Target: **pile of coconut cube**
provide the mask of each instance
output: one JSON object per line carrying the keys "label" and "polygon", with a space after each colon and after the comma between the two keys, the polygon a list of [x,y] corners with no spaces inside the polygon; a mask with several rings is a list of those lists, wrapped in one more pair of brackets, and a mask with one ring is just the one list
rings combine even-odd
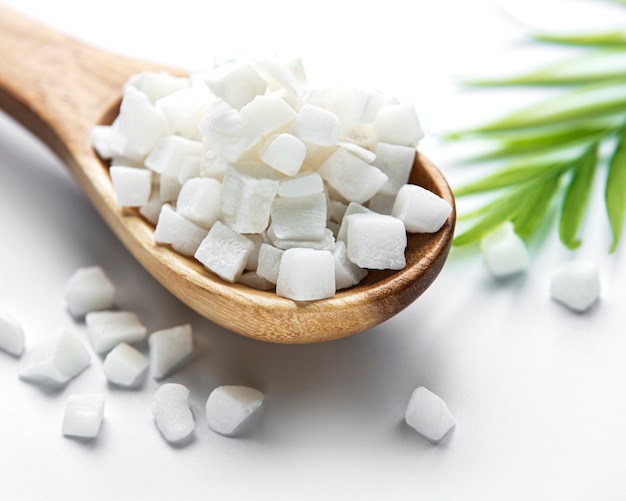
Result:
{"label": "pile of coconut cube", "polygon": [[315,300],[333,296],[336,291],[359,283],[370,269],[404,269],[407,232],[437,232],[453,210],[449,203],[426,189],[407,183],[415,158],[415,149],[423,134],[414,105],[385,99],[380,92],[353,88],[311,88],[300,59],[285,62],[274,57],[222,62],[209,71],[180,77],[163,72],[145,72],[132,76],[125,87],[119,113],[111,125],[95,126],[91,140],[99,156],[110,161],[110,173],[119,206],[134,207],[155,226],[154,241],[194,258],[225,281],[241,283],[296,300]]}

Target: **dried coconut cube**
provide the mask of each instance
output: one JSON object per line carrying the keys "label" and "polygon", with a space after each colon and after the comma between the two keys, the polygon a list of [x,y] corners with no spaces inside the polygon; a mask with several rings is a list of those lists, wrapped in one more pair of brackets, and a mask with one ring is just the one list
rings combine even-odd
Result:
{"label": "dried coconut cube", "polygon": [[217,100],[209,106],[200,124],[200,131],[205,143],[204,170],[208,173],[224,172],[224,166],[229,163],[238,161],[244,152],[259,138],[246,128],[240,113],[221,100]]}
{"label": "dried coconut cube", "polygon": [[343,148],[368,163],[373,164],[376,159],[376,153],[369,149],[359,145],[351,141],[345,140],[337,142],[338,146]]}
{"label": "dried coconut cube", "polygon": [[583,312],[587,310],[596,303],[600,296],[601,290],[601,284],[598,267],[595,263],[584,260],[577,259],[564,263],[551,273],[550,278],[550,294],[553,299],[573,310],[577,312]]}
{"label": "dried coconut cube", "polygon": [[366,213],[366,214],[374,212],[369,208],[357,203],[351,202],[345,207],[341,221],[340,219],[341,224],[337,233],[337,241],[341,241],[346,242],[347,240],[348,216],[355,214]]}
{"label": "dried coconut cube", "polygon": [[299,175],[285,179],[281,181],[278,190],[278,196],[283,197],[296,197],[308,195],[312,195],[324,192],[324,185],[321,176],[316,172],[306,172]]}
{"label": "dried coconut cube", "polygon": [[209,426],[213,431],[226,436],[231,436],[237,433],[241,428],[244,422],[253,415],[262,404],[264,399],[263,393],[257,389],[245,386],[233,385],[224,385],[216,388],[210,393],[205,406],[206,416]]}
{"label": "dried coconut cube", "polygon": [[147,168],[157,173],[166,175],[177,179],[184,159],[187,157],[200,157],[203,152],[202,142],[190,139],[177,135],[170,134],[160,138],[151,150],[144,163]]}
{"label": "dried coconut cube", "polygon": [[285,100],[278,96],[274,95],[260,95],[241,108],[240,113],[243,125],[257,138],[264,136],[295,120],[297,113]]}
{"label": "dried coconut cube", "polygon": [[324,250],[333,251],[335,247],[335,239],[333,231],[329,228],[325,228],[323,238],[316,240],[280,239],[274,234],[272,226],[270,226],[267,231],[267,236],[271,244],[276,247],[284,250],[294,248],[307,248],[317,250]]}
{"label": "dried coconut cube", "polygon": [[215,69],[206,81],[209,88],[215,95],[222,99],[235,109],[240,109],[251,101],[257,96],[265,93],[268,84],[251,65],[247,63],[240,63],[234,64],[221,65]]}
{"label": "dried coconut cube", "polygon": [[340,118],[328,110],[309,104],[304,104],[301,108],[293,124],[291,133],[305,143],[311,143],[315,145],[326,146],[332,146],[338,142],[341,125]]}
{"label": "dried coconut cube", "polygon": [[154,332],[149,336],[148,341],[150,352],[150,371],[153,379],[160,380],[168,376],[186,362],[192,354],[194,346],[192,328],[190,324],[185,324],[174,327]]}
{"label": "dried coconut cube", "polygon": [[215,179],[209,178],[193,178],[188,180],[183,184],[176,203],[176,212],[183,216],[188,220],[204,228],[209,229],[219,217],[221,212],[221,196],[222,186],[220,182]]}
{"label": "dried coconut cube", "polygon": [[[250,63],[268,84],[268,90],[278,92],[282,90],[294,95],[300,95],[301,91],[298,77],[294,74],[290,65],[275,58],[263,57],[256,57]],[[302,69],[294,65],[293,69],[300,72],[299,76],[302,76]]]}
{"label": "dried coconut cube", "polygon": [[376,157],[373,164],[388,176],[388,181],[379,191],[383,194],[396,195],[403,186],[408,183],[409,178],[414,162],[416,154],[416,150],[412,147],[385,143],[378,143],[374,149]]}
{"label": "dried coconut cube", "polygon": [[344,125],[359,124],[372,122],[377,115],[384,101],[383,96],[380,92],[356,88],[343,88],[335,90],[334,98],[330,109],[339,117]]}
{"label": "dried coconut cube", "polygon": [[63,328],[46,337],[27,353],[19,370],[20,379],[38,384],[56,386],[63,385],[79,374],[91,364],[91,356],[82,341],[72,332]]}
{"label": "dried coconut cube", "polygon": [[374,130],[380,143],[381,142],[415,147],[424,135],[422,128],[415,109],[413,105],[406,103],[390,104],[382,106],[372,124]]}
{"label": "dried coconut cube", "polygon": [[260,157],[261,161],[275,170],[289,176],[293,176],[298,173],[304,161],[306,154],[306,146],[301,140],[291,134],[285,133],[281,133],[271,140],[263,150]]}
{"label": "dried coconut cube", "polygon": [[156,103],[159,99],[178,91],[189,87],[189,79],[185,77],[179,77],[172,75],[164,71],[157,72],[145,71],[133,75],[129,80],[128,85],[134,86],[148,97],[152,103]]}
{"label": "dried coconut cube", "polygon": [[372,269],[385,269],[400,270],[406,266],[405,250],[407,243],[407,238],[404,224],[397,218],[372,212],[368,213],[352,214],[347,217],[347,253],[349,260],[361,268]]}
{"label": "dried coconut cube", "polygon": [[271,228],[276,238],[290,240],[318,240],[323,238],[326,229],[327,213],[326,197],[324,193],[295,197],[277,197],[272,204],[271,213]]}
{"label": "dried coconut cube", "polygon": [[202,170],[201,169],[202,161],[202,157],[190,156],[183,157],[177,179],[182,186],[186,181],[197,177],[201,177]]}
{"label": "dried coconut cube", "polygon": [[189,139],[201,140],[200,124],[208,108],[215,100],[215,96],[206,88],[198,87],[193,87],[185,88],[161,98],[156,102],[156,106],[163,114],[166,118],[171,130],[176,134],[180,135]]}
{"label": "dried coconut cube", "polygon": [[115,286],[100,266],[90,266],[77,269],[69,279],[66,286],[65,297],[66,303],[70,314],[76,317],[80,317],[91,311],[111,309],[115,304]]}
{"label": "dried coconut cube", "polygon": [[156,225],[162,208],[165,203],[160,198],[158,194],[153,189],[153,191],[147,203],[139,208],[139,213],[149,222]]}
{"label": "dried coconut cube", "polygon": [[121,342],[112,349],[106,356],[103,363],[103,369],[108,381],[118,386],[131,388],[137,386],[146,372],[148,367],[148,361],[145,355],[135,348],[124,342]]}
{"label": "dried coconut cube", "polygon": [[303,248],[291,248],[284,252],[280,262],[275,294],[297,301],[317,300],[332,297],[335,293],[335,280],[334,259],[331,251]]}
{"label": "dried coconut cube", "polygon": [[424,387],[418,387],[412,393],[405,412],[405,420],[410,426],[427,439],[435,443],[439,442],[455,427],[456,423],[445,402],[438,396]]}
{"label": "dried coconut cube", "polygon": [[237,282],[257,290],[269,291],[274,289],[275,285],[259,275],[254,271],[249,271],[242,274]]}
{"label": "dried coconut cube", "polygon": [[322,178],[343,197],[348,201],[362,204],[374,196],[387,182],[388,176],[376,167],[364,161],[343,148],[339,148],[319,167],[318,172]]}
{"label": "dried coconut cube", "polygon": [[212,227],[204,240],[202,241],[195,254],[195,258],[199,261],[208,269],[219,276],[224,280],[232,283],[237,281],[245,269],[248,259],[254,248],[254,243],[249,239],[233,230],[218,220]]}
{"label": "dried coconut cube", "polygon": [[371,210],[378,213],[383,214],[392,215],[393,209],[396,199],[396,195],[386,194],[379,192],[371,198],[367,203],[367,207]]}
{"label": "dried coconut cube", "polygon": [[113,136],[115,132],[114,128],[109,125],[96,125],[91,128],[90,133],[90,141],[99,156],[104,159],[112,159],[116,154],[115,148],[113,146]]}
{"label": "dried coconut cube", "polygon": [[528,268],[529,259],[528,252],[522,239],[515,233],[513,223],[507,222],[494,230],[490,233],[482,238],[480,242],[481,251],[486,264],[491,273],[496,277],[501,277],[516,274],[524,271]]}
{"label": "dried coconut cube", "polygon": [[245,270],[252,271],[256,270],[258,266],[258,258],[260,250],[262,244],[266,242],[266,236],[263,234],[246,234],[245,237],[251,241],[254,246],[252,252],[250,253],[246,262]]}
{"label": "dried coconut cube", "polygon": [[24,349],[25,340],[24,331],[21,323],[10,314],[8,312],[0,311],[0,349],[14,356],[20,356]]}
{"label": "dried coconut cube", "polygon": [[160,244],[169,244],[177,252],[184,255],[193,256],[196,252],[202,241],[207,236],[207,229],[202,227],[187,219],[180,214],[169,204],[164,204],[161,208],[154,233],[154,241]]}
{"label": "dried coconut cube", "polygon": [[229,166],[224,173],[222,196],[222,221],[238,233],[261,233],[266,229],[269,223],[271,206],[278,190],[279,180],[272,170],[262,164],[239,164]]}
{"label": "dried coconut cube", "polygon": [[338,241],[333,252],[333,257],[335,261],[335,285],[337,290],[348,288],[358,284],[368,275],[368,270],[361,268],[348,259],[347,252],[347,247],[343,241]]}
{"label": "dried coconut cube", "polygon": [[142,324],[136,313],[129,311],[94,311],[88,313],[85,317],[85,321],[88,331],[91,343],[95,351],[100,354],[108,352],[121,342],[132,343],[136,343],[145,339],[147,331],[146,327]]}
{"label": "dried coconut cube", "polygon": [[260,245],[260,247],[256,271],[258,275],[274,285],[276,284],[278,278],[278,274],[280,263],[282,256],[285,251],[266,243]]}
{"label": "dried coconut cube", "polygon": [[150,197],[152,186],[152,172],[146,169],[123,166],[112,166],[109,170],[113,187],[116,195],[117,204],[121,206],[130,207],[139,207],[147,204]]}
{"label": "dried coconut cube", "polygon": [[152,104],[147,96],[133,86],[127,86],[124,92],[119,114],[115,121],[115,133],[120,135],[122,139],[113,139],[123,146],[123,149],[115,152],[131,160],[143,160],[161,138],[170,133],[169,128],[166,120],[162,113]]}
{"label": "dried coconut cube", "polygon": [[90,439],[97,436],[101,426],[104,416],[105,401],[103,396],[98,394],[75,394],[69,396],[66,401],[62,423],[62,433],[64,436]]}
{"label": "dried coconut cube", "polygon": [[159,197],[161,201],[165,203],[170,202],[174,203],[177,199],[179,195],[182,185],[178,180],[178,177],[172,175],[162,174],[158,176],[159,182]]}
{"label": "dried coconut cube", "polygon": [[195,430],[195,424],[192,412],[189,405],[189,392],[188,388],[181,384],[173,383],[166,383],[159,387],[152,398],[151,407],[151,411],[157,427],[165,439],[169,442],[178,442],[188,437]]}
{"label": "dried coconut cube", "polygon": [[452,207],[449,202],[428,190],[420,186],[411,184],[405,184],[399,191],[396,197],[391,214],[404,222],[407,232],[412,233],[433,233],[438,231],[444,224],[452,211]]}

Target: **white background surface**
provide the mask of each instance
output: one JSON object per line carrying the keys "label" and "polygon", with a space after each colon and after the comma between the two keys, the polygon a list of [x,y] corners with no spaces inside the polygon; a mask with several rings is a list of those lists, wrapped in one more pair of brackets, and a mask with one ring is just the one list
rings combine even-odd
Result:
{"label": "white background surface", "polygon": [[[188,385],[197,425],[193,440],[181,447],[168,446],[154,426],[148,405],[158,383],[150,380],[137,392],[108,387],[96,355],[90,368],[60,391],[47,391],[17,379],[18,360],[0,351],[0,495],[5,499],[104,499],[441,500],[626,500],[626,332],[623,319],[626,288],[626,246],[607,256],[610,238],[598,188],[583,247],[573,255],[552,238],[541,252],[533,251],[532,266],[524,276],[500,284],[491,278],[475,251],[454,250],[439,279],[415,304],[383,325],[357,336],[323,345],[283,346],[264,344],[226,332],[183,307],[141,269],[107,229],[54,156],[6,116],[0,114],[0,210],[2,225],[0,252],[0,305],[23,322],[29,347],[59,327],[68,326],[84,337],[86,329],[66,313],[63,292],[67,279],[78,267],[100,264],[118,286],[118,306],[136,311],[151,331],[191,321],[198,350],[191,364],[166,380]],[[467,171],[449,162],[452,147],[436,142],[437,132],[480,121],[537,94],[461,91],[451,83],[454,73],[524,67],[554,54],[535,50],[523,41],[519,25],[503,14],[494,0],[444,0],[410,3],[393,0],[366,3],[344,2],[202,2],[182,0],[175,2],[92,2],[13,0],[3,2],[91,43],[144,58],[190,68],[210,66],[214,56],[275,51],[303,56],[311,80],[373,87],[415,103],[428,136],[420,148],[437,163],[454,185]],[[246,435],[230,440],[208,430],[202,409],[210,391],[219,384],[249,384],[265,391],[266,404]],[[574,256],[590,258],[599,264],[604,288],[601,302],[585,315],[576,315],[548,299],[547,276],[556,265]],[[445,400],[459,424],[439,446],[432,445],[403,423],[403,414],[412,389],[423,384]],[[106,396],[105,422],[97,439],[89,443],[62,437],[60,430],[64,403],[68,394],[99,391]],[[543,0],[524,4],[551,22],[618,22],[604,2],[597,1],[584,16],[577,9],[584,2]]]}

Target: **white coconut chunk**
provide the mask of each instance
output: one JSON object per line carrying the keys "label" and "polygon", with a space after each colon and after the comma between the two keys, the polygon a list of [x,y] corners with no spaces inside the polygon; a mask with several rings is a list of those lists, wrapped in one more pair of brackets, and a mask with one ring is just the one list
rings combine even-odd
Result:
{"label": "white coconut chunk", "polygon": [[179,195],[182,185],[178,180],[178,175],[171,175],[161,174],[159,177],[159,197],[161,201],[165,203],[170,202],[174,203],[177,199]]}
{"label": "white coconut chunk", "polygon": [[274,246],[284,250],[292,248],[306,248],[318,250],[326,250],[333,251],[335,247],[335,239],[333,231],[328,227],[324,230],[324,234],[323,238],[316,240],[306,240],[284,239],[280,239],[274,234],[272,226],[270,226],[267,231],[267,236],[270,243]]}
{"label": "white coconut chunk", "polygon": [[167,135],[158,141],[145,160],[145,166],[156,173],[167,175],[176,179],[178,178],[183,161],[185,157],[192,156],[200,157],[203,152],[203,147],[201,142],[183,137],[178,135]]}
{"label": "white coconut chunk", "polygon": [[337,142],[338,146],[342,147],[354,155],[360,158],[366,162],[372,164],[376,161],[376,153],[369,149],[350,141],[345,140]]}
{"label": "white coconut chunk", "polygon": [[224,280],[232,283],[237,281],[245,269],[248,259],[254,248],[254,244],[251,240],[231,229],[220,221],[217,221],[212,227],[203,241],[202,241],[195,254],[195,258],[199,261],[208,269],[219,276]]}
{"label": "white coconut chunk", "polygon": [[347,254],[349,259],[359,267],[369,269],[385,269],[400,270],[406,266],[405,251],[407,240],[406,233],[403,222],[392,216],[373,213],[352,214],[347,217]]}
{"label": "white coconut chunk", "polygon": [[139,208],[139,213],[149,222],[156,225],[162,208],[165,202],[161,201],[159,194],[153,190],[147,203]]}
{"label": "white coconut chunk", "polygon": [[84,370],[91,364],[91,356],[82,341],[72,332],[63,328],[46,337],[27,353],[19,370],[19,375],[21,379],[38,384],[57,386],[65,384]]}
{"label": "white coconut chunk", "polygon": [[132,85],[145,94],[149,98],[152,103],[156,103],[159,99],[176,92],[189,87],[189,79],[185,77],[178,77],[164,71],[157,72],[145,71],[133,75],[129,80],[128,84]]}
{"label": "white coconut chunk", "polygon": [[87,313],[85,320],[91,343],[95,351],[100,354],[106,353],[118,344],[122,342],[131,343],[135,343],[145,339],[147,331],[146,327],[142,324],[136,313],[129,311],[96,311]]}
{"label": "white coconut chunk", "polygon": [[227,437],[237,433],[241,428],[242,424],[259,409],[263,402],[264,396],[262,392],[257,389],[245,386],[231,385],[224,385],[216,388],[210,393],[205,406],[207,422],[212,430]]}
{"label": "white coconut chunk", "polygon": [[341,125],[339,117],[327,110],[314,105],[306,104],[302,106],[292,127],[292,134],[304,142],[310,143],[323,146],[331,146],[337,143],[339,136]]}
{"label": "white coconut chunk", "polygon": [[249,271],[242,274],[237,282],[257,290],[261,290],[268,291],[274,289],[275,285],[259,275],[254,271]]}
{"label": "white coconut chunk", "polygon": [[129,388],[137,386],[147,371],[148,365],[148,361],[145,355],[135,348],[125,342],[121,342],[114,347],[106,356],[103,363],[103,369],[108,381],[116,385]]}
{"label": "white coconut chunk", "polygon": [[282,256],[280,264],[276,287],[276,295],[299,301],[317,300],[332,297],[335,293],[335,278],[334,259],[331,251],[303,248],[292,248],[285,251]]}
{"label": "white coconut chunk", "polygon": [[192,412],[189,405],[189,392],[188,388],[181,384],[173,383],[167,383],[160,386],[154,394],[151,405],[151,411],[157,427],[165,439],[169,442],[178,442],[188,437],[195,430],[195,424]]}
{"label": "white coconut chunk", "polygon": [[261,233],[268,227],[272,203],[278,191],[279,179],[270,168],[260,164],[242,164],[229,166],[224,173],[222,197],[222,221],[236,231],[240,233]]}
{"label": "white coconut chunk", "polygon": [[295,197],[318,194],[324,192],[324,185],[321,176],[316,172],[307,172],[296,176],[288,178],[281,181],[278,190],[278,195],[281,197]]}
{"label": "white coconut chunk", "polygon": [[318,171],[323,179],[348,201],[362,204],[374,196],[388,180],[388,176],[375,166],[369,164],[343,148],[338,148],[320,167]]}
{"label": "white coconut chunk", "polygon": [[211,75],[207,78],[206,82],[211,91],[217,96],[222,99],[235,109],[240,109],[251,101],[257,96],[265,93],[267,87],[267,83],[249,63],[223,64],[214,70]]}
{"label": "white coconut chunk", "polygon": [[241,118],[245,126],[249,128],[258,138],[270,133],[294,120],[297,115],[296,111],[281,97],[274,95],[259,95],[243,107],[240,111]]}
{"label": "white coconut chunk", "polygon": [[445,402],[438,396],[424,387],[418,387],[412,393],[407,406],[405,414],[405,420],[410,426],[427,439],[435,443],[439,442],[455,427],[456,423]]}
{"label": "white coconut chunk", "polygon": [[65,436],[91,439],[97,436],[101,426],[104,416],[105,398],[99,394],[75,394],[69,396],[66,401],[62,423],[62,434]]}
{"label": "white coconut chunk", "polygon": [[575,311],[579,312],[583,312],[589,309],[599,299],[601,291],[601,282],[598,268],[596,264],[586,260],[576,259],[560,265],[550,276],[550,294],[553,299]]}
{"label": "white coconut chunk", "polygon": [[90,266],[77,269],[71,276],[68,281],[66,286],[65,297],[67,307],[71,315],[76,317],[80,317],[91,311],[112,309],[114,307],[116,290],[113,283],[100,266]]}
{"label": "white coconut chunk", "polygon": [[245,270],[252,271],[256,270],[258,265],[258,258],[260,250],[261,245],[266,242],[266,236],[263,234],[246,234],[245,237],[249,239],[253,244],[254,246],[252,251],[249,255],[246,263]]}
{"label": "white coconut chunk", "polygon": [[329,202],[329,213],[330,221],[341,224],[348,207],[348,205],[340,201],[331,198]]}
{"label": "white coconut chunk", "polygon": [[163,379],[179,368],[188,360],[192,353],[194,348],[192,328],[190,324],[185,324],[154,332],[149,336],[148,340],[150,352],[150,371],[153,378],[157,380]]}
{"label": "white coconut chunk", "polygon": [[297,78],[293,73],[289,65],[273,57],[258,57],[253,59],[250,63],[257,71],[268,83],[269,90],[275,92],[282,90],[295,95],[301,95],[300,85]]}
{"label": "white coconut chunk", "polygon": [[368,274],[367,270],[359,267],[348,259],[346,244],[342,241],[338,241],[333,252],[333,257],[335,261],[335,279],[336,289],[339,290],[351,287],[361,282]]}
{"label": "white coconut chunk", "polygon": [[24,331],[21,323],[9,313],[4,311],[0,311],[0,349],[14,356],[20,356],[24,349],[25,340]]}
{"label": "white coconut chunk", "polygon": [[423,138],[424,134],[414,106],[408,103],[401,103],[382,106],[372,124],[379,141],[382,142],[415,147],[419,142]]}
{"label": "white coconut chunk", "polygon": [[388,182],[381,188],[380,193],[394,195],[407,183],[415,160],[416,151],[413,147],[383,143],[378,143],[375,148],[376,160],[372,163],[388,176]]}
{"label": "white coconut chunk", "polygon": [[291,74],[295,78],[298,85],[302,87],[307,87],[309,82],[307,74],[305,68],[303,59],[300,57],[295,57],[286,61],[286,66],[287,66]]}
{"label": "white coconut chunk", "polygon": [[216,98],[205,85],[204,88],[198,86],[191,88],[185,88],[162,98],[156,102],[156,106],[163,114],[166,118],[171,129],[174,133],[190,139],[201,140],[200,124],[208,108]]}
{"label": "white coconut chunk", "polygon": [[278,248],[266,243],[260,245],[260,247],[256,272],[261,277],[274,285],[276,284],[278,277],[278,272],[281,260],[284,250]]}
{"label": "white coconut chunk", "polygon": [[357,203],[351,202],[344,209],[342,218],[340,220],[341,224],[337,233],[337,241],[342,241],[346,242],[347,238],[347,234],[348,222],[347,217],[353,214],[366,213],[372,213],[373,211],[367,207]]}
{"label": "white coconut chunk", "polygon": [[161,244],[169,244],[177,252],[184,255],[193,256],[196,252],[200,244],[207,234],[207,229],[202,227],[187,219],[176,211],[170,204],[164,204],[161,209],[154,233],[154,241]]}
{"label": "white coconut chunk", "polygon": [[480,242],[481,251],[486,264],[491,273],[496,277],[508,276],[522,272],[527,269],[529,262],[529,257],[527,249],[522,239],[515,233],[513,223],[507,222],[482,238]]}
{"label": "white coconut chunk", "polygon": [[395,203],[396,199],[396,195],[382,193],[379,192],[371,198],[367,203],[367,207],[371,210],[378,213],[383,214],[391,215],[393,211],[393,207]]}
{"label": "white coconut chunk", "polygon": [[166,119],[163,115],[150,101],[146,95],[133,86],[126,86],[120,108],[120,112],[115,122],[116,131],[124,138],[122,150],[117,153],[133,160],[143,160],[160,139],[170,133]]}
{"label": "white coconut chunk", "polygon": [[411,184],[405,184],[399,191],[396,197],[392,211],[392,215],[398,218],[404,222],[407,232],[414,233],[433,233],[438,231],[444,224],[452,211],[452,207],[449,202],[430,191],[420,186]]}
{"label": "white coconut chunk", "polygon": [[276,238],[287,240],[318,240],[323,239],[326,227],[327,215],[326,195],[322,193],[295,197],[277,197],[272,204],[271,213],[271,230]]}
{"label": "white coconut chunk", "polygon": [[177,179],[180,184],[184,184],[187,180],[192,179],[197,177],[201,177],[201,169],[202,157],[194,156],[184,156],[181,162],[180,168]]}
{"label": "white coconut chunk", "polygon": [[91,128],[90,133],[90,141],[99,156],[104,159],[112,159],[116,154],[116,150],[113,146],[113,135],[115,132],[112,126],[108,125],[96,125]]}
{"label": "white coconut chunk", "polygon": [[152,186],[152,172],[146,169],[123,166],[112,166],[109,170],[118,205],[128,207],[139,207],[147,204],[150,197]]}
{"label": "white coconut chunk", "polygon": [[240,113],[222,100],[217,100],[209,106],[200,124],[200,130],[206,146],[205,159],[207,172],[218,172],[224,170],[224,166],[230,162],[236,162],[253,143],[259,139],[244,123]]}
{"label": "white coconut chunk", "polygon": [[351,125],[357,123],[368,123],[373,121],[377,115],[384,101],[383,95],[379,92],[356,88],[342,88],[336,90],[331,110],[339,117],[344,125]]}
{"label": "white coconut chunk", "polygon": [[289,176],[295,176],[299,171],[304,161],[306,154],[306,146],[301,140],[291,134],[285,133],[281,133],[271,140],[264,149],[261,154],[261,161],[275,170]]}
{"label": "white coconut chunk", "polygon": [[215,179],[209,178],[193,178],[186,181],[183,185],[179,194],[176,205],[176,211],[187,219],[204,228],[209,229],[215,222],[219,218],[221,210],[221,194],[222,186],[220,182]]}

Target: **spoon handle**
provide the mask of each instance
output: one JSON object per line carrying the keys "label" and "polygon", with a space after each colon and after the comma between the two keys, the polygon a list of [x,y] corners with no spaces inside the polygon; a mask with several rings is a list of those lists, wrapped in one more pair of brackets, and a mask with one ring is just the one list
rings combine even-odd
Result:
{"label": "spoon handle", "polygon": [[54,30],[11,9],[0,5],[0,46],[2,50],[2,63],[0,67],[0,107],[44,142],[65,162],[74,163],[72,157],[78,154],[76,142],[88,140],[90,128],[101,119],[103,111],[109,109],[115,100],[119,99],[123,85],[130,75],[148,67],[146,63],[113,54],[88,45]]}

